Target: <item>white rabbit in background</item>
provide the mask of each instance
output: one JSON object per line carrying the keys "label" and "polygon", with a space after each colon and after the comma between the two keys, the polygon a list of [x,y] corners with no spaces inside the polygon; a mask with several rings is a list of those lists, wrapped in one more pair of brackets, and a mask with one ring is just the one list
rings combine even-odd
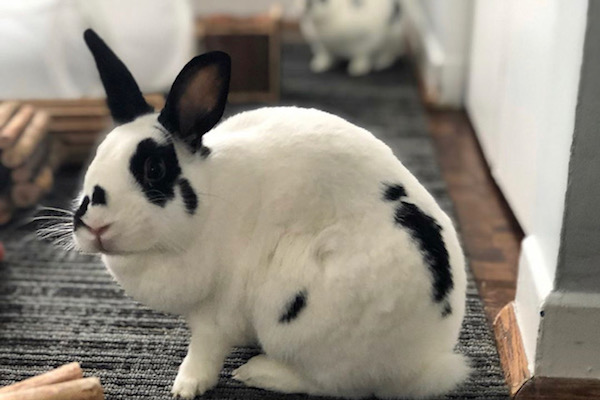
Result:
{"label": "white rabbit in background", "polygon": [[337,60],[349,60],[348,71],[349,75],[358,76],[367,74],[374,70],[382,70],[392,65],[405,51],[405,14],[400,0],[304,0],[304,7],[301,19],[301,29],[313,52],[313,58],[310,65],[313,72],[322,72],[331,68]]}
{"label": "white rabbit in background", "polygon": [[216,386],[221,368],[232,347],[260,343],[265,354],[254,357],[235,371],[232,378],[254,387],[281,392],[347,397],[420,398],[449,392],[468,375],[466,357],[454,351],[464,313],[466,283],[465,260],[452,222],[422,185],[393,154],[391,149],[369,132],[331,114],[312,109],[289,107],[265,108],[239,114],[217,125],[226,104],[230,75],[230,59],[225,53],[213,52],[191,59],[175,80],[163,110],[156,114],[145,101],[128,69],[92,30],[84,35],[95,58],[117,126],[103,141],[88,169],[73,220],[74,241],[82,251],[101,253],[104,264],[129,295],[155,309],[185,316],[192,333],[188,352],[180,367],[171,392],[188,400]]}

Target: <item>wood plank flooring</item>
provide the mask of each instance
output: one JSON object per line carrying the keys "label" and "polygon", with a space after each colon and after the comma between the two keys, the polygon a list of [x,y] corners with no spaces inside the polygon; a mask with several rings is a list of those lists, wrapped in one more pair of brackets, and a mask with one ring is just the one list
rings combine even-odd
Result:
{"label": "wood plank flooring", "polygon": [[443,111],[427,109],[428,124],[434,140],[440,166],[454,204],[463,240],[464,248],[475,276],[490,324],[503,306],[514,299],[515,293],[519,252],[523,233],[491,175],[467,115],[461,111]]}

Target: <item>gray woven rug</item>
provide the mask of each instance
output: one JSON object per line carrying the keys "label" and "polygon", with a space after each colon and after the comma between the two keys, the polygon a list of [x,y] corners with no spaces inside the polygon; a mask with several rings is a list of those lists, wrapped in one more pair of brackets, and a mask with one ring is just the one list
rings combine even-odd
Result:
{"label": "gray woven rug", "polygon": [[[170,388],[179,364],[185,355],[189,334],[184,322],[176,317],[153,312],[127,298],[96,257],[67,252],[38,241],[30,226],[21,220],[0,231],[0,239],[5,242],[7,257],[0,267],[0,385],[11,383],[71,361],[80,361],[87,375],[100,377],[108,399],[168,399]],[[391,70],[360,79],[351,79],[340,69],[315,77],[308,70],[309,52],[304,46],[287,46],[284,51],[282,103],[320,108],[332,112],[368,129],[391,146],[396,154],[433,194],[447,211],[452,215],[452,205],[439,172],[418,94],[414,74],[408,64],[400,62]],[[445,398],[454,399],[508,399],[508,392],[504,383],[496,349],[472,278],[470,278],[467,300],[467,310],[458,348],[472,360],[473,373],[463,385]],[[250,388],[230,379],[230,372],[250,357],[259,353],[259,349],[238,348],[226,361],[218,387],[204,395],[205,399],[307,399],[302,395],[284,395]],[[54,191],[46,201],[47,205],[65,205],[77,186],[79,171],[67,170],[61,173]],[[229,114],[254,107],[229,107]]]}

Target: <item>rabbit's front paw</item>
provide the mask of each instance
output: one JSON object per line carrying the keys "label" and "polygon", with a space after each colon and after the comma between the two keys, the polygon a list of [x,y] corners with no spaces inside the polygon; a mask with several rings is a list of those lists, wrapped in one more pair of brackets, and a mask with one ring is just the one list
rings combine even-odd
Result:
{"label": "rabbit's front paw", "polygon": [[364,56],[358,56],[351,60],[348,66],[348,73],[352,76],[357,77],[366,75],[371,72],[372,68],[371,62],[369,58]]}
{"label": "rabbit's front paw", "polygon": [[173,385],[171,392],[174,397],[180,397],[184,399],[192,399],[196,396],[201,395],[216,385],[218,378],[214,378],[205,373],[185,367],[183,364],[180,368]]}
{"label": "rabbit's front paw", "polygon": [[310,66],[311,71],[315,73],[321,73],[326,71],[332,68],[334,64],[334,58],[327,53],[321,52],[315,55],[311,61]]}

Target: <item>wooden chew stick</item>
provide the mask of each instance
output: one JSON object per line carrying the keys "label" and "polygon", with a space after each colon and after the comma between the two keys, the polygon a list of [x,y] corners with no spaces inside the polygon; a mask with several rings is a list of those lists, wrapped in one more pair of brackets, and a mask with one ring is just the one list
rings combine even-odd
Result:
{"label": "wooden chew stick", "polygon": [[11,385],[0,388],[0,395],[11,392],[52,384],[83,378],[83,372],[78,362],[74,362],[62,366],[37,376],[32,377]]}
{"label": "wooden chew stick", "polygon": [[63,144],[56,140],[52,140],[47,148],[42,147],[37,149],[32,156],[27,160],[25,164],[11,171],[11,178],[14,183],[21,183],[33,180],[33,179],[43,168],[46,164],[54,173],[62,164],[66,155],[66,150]]}
{"label": "wooden chew stick", "polygon": [[40,170],[40,172],[34,181],[34,184],[42,190],[42,193],[46,193],[50,191],[54,182],[54,178],[52,170],[50,166],[46,166]]}
{"label": "wooden chew stick", "polygon": [[14,184],[11,190],[11,199],[14,205],[18,208],[25,208],[30,207],[37,203],[45,193],[50,191],[54,180],[52,170],[49,166],[45,166],[40,172],[33,182],[18,183]]}
{"label": "wooden chew stick", "polygon": [[104,400],[104,395],[103,390],[99,379],[94,377],[79,379],[22,390],[0,394],[0,400]]}
{"label": "wooden chew stick", "polygon": [[14,183],[20,183],[33,180],[45,164],[49,163],[49,158],[52,158],[51,149],[52,145],[40,145],[29,158],[28,157],[24,164],[16,168],[11,171],[11,178]]}
{"label": "wooden chew stick", "polygon": [[12,116],[19,106],[19,103],[14,101],[8,101],[1,104],[0,105],[0,128],[5,125]]}
{"label": "wooden chew stick", "polygon": [[14,168],[22,164],[27,160],[46,136],[49,118],[48,114],[43,111],[37,111],[29,124],[25,129],[18,141],[11,147],[5,150],[2,154],[2,164],[10,168]]}
{"label": "wooden chew stick", "polygon": [[19,136],[23,131],[33,116],[35,111],[34,107],[28,104],[21,107],[14,115],[3,127],[0,131],[0,149],[4,149],[12,146]]}

